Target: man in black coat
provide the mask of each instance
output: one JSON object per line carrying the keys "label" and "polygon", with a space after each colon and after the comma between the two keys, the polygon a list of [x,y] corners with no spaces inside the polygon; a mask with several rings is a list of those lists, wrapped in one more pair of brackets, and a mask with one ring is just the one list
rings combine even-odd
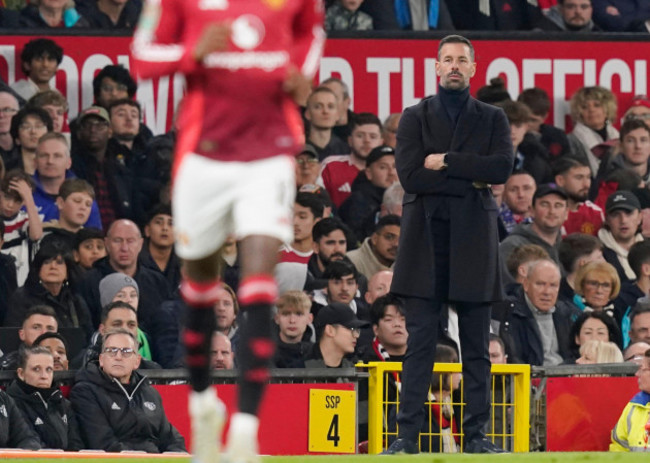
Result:
{"label": "man in black coat", "polygon": [[404,297],[409,337],[403,372],[398,437],[386,453],[416,453],[419,430],[424,416],[423,409],[430,383],[440,319],[446,317],[443,308],[448,303],[455,304],[458,314],[463,367],[465,409],[463,425],[465,452],[496,452],[503,451],[487,440],[481,430],[490,415],[489,382],[490,375],[489,344],[490,303],[502,299],[498,252],[497,206],[489,189],[489,183],[503,184],[512,170],[514,153],[507,118],[501,109],[480,102],[469,96],[469,81],[476,71],[473,47],[465,37],[454,35],[443,38],[439,45],[436,69],[440,82],[437,95],[405,110],[398,128],[396,158],[398,174],[405,191],[399,251],[394,270],[391,292]]}
{"label": "man in black coat", "polygon": [[140,362],[136,338],[124,328],[106,332],[103,338],[102,349],[98,364],[91,362],[77,374],[75,384],[70,393],[70,398],[80,426],[82,436],[88,448],[116,452],[132,450],[150,453],[177,452],[186,452],[184,439],[167,419],[159,393],[151,386],[146,378],[136,371]]}

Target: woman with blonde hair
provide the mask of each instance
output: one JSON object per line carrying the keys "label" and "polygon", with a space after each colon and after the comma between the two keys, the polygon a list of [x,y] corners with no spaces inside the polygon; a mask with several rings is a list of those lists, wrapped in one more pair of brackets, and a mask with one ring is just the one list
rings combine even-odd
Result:
{"label": "woman with blonde hair", "polygon": [[583,87],[574,94],[570,101],[570,110],[574,125],[573,131],[568,135],[570,146],[574,156],[590,166],[593,178],[597,175],[600,164],[600,159],[610,145],[619,138],[619,132],[611,125],[617,116],[617,105],[616,96],[608,89],[598,86]]}
{"label": "woman with blonde hair", "polygon": [[610,264],[606,262],[592,262],[578,269],[574,283],[576,294],[573,301],[575,305],[583,311],[603,311],[613,317],[614,311],[613,300],[618,296],[621,286],[621,281],[615,268]]}
{"label": "woman with blonde hair", "polygon": [[581,356],[575,362],[582,365],[587,364],[616,363],[620,363],[625,362],[621,351],[615,343],[597,340],[591,340],[586,342],[581,346],[580,351]]}

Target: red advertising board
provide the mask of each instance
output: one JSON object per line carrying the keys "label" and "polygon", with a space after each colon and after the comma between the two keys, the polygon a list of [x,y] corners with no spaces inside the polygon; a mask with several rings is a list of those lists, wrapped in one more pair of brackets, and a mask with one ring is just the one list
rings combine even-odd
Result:
{"label": "red advertising board", "polygon": [[[522,89],[536,86],[547,90],[554,104],[548,121],[560,127],[568,126],[568,100],[574,91],[584,85],[601,85],[611,89],[618,95],[621,114],[635,95],[648,93],[648,57],[650,53],[650,42],[634,40],[602,41],[569,41],[513,40],[503,35],[503,39],[475,39],[477,72],[472,82],[472,93],[496,76],[503,75],[512,98],[516,98]],[[340,77],[349,85],[353,110],[375,112],[383,119],[392,112],[397,112],[415,103],[424,96],[436,93],[435,56],[439,39],[356,38],[352,39],[328,39],[317,80],[321,81],[333,75]],[[80,109],[92,103],[92,78],[104,65],[119,63],[129,67],[129,37],[56,36],[51,38],[64,47],[65,57],[56,78],[56,85],[68,98],[70,105],[69,117],[74,118]],[[183,96],[185,83],[181,74],[140,83],[137,98],[142,104],[145,121],[155,133],[162,133],[170,124],[174,108]],[[0,77],[10,84],[22,77],[19,57],[22,46],[34,36],[0,36]]]}
{"label": "red advertising board", "polygon": [[546,409],[547,451],[608,451],[611,432],[627,402],[639,391],[636,377],[554,377],[547,380],[547,404]]}
{"label": "red advertising board", "polygon": [[[351,391],[355,389],[353,383],[323,383],[321,384],[272,384],[268,386],[265,395],[260,411],[260,424],[259,435],[260,453],[264,455],[303,455],[310,454],[308,446],[309,420],[309,390],[314,389],[322,389]],[[190,423],[188,413],[188,400],[189,386],[181,385],[155,385],[154,387],[160,392],[168,419],[186,439],[186,444],[190,449]],[[229,417],[236,409],[236,387],[232,385],[220,385],[214,386],[227,407]],[[224,434],[228,431],[226,427]]]}

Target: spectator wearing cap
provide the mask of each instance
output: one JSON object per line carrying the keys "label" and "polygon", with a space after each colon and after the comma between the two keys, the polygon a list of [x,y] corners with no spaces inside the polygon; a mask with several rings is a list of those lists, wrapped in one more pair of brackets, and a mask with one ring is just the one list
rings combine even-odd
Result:
{"label": "spectator wearing cap", "polygon": [[371,113],[359,113],[353,118],[351,134],[348,138],[350,149],[350,155],[331,156],[324,161],[318,181],[318,184],[326,188],[335,206],[339,207],[351,194],[351,185],[359,174],[366,166],[366,160],[372,150],[382,144],[381,130],[382,126],[378,117]]}
{"label": "spectator wearing cap", "polygon": [[90,183],[95,190],[95,197],[100,211],[102,226],[105,230],[116,218],[132,218],[137,215],[143,214],[143,199],[134,192],[140,190],[136,182],[132,160],[124,158],[124,153],[119,149],[120,143],[110,144],[109,141],[113,133],[110,124],[110,118],[107,110],[99,106],[92,106],[83,110],[78,119],[77,140],[73,136],[72,159],[72,168],[77,175]]}
{"label": "spectator wearing cap", "polygon": [[296,157],[296,182],[298,189],[304,185],[315,184],[319,174],[320,168],[320,164],[316,150],[313,146],[308,144],[303,147]]}
{"label": "spectator wearing cap", "polygon": [[650,128],[643,120],[635,119],[625,120],[621,128],[619,144],[620,153],[611,158],[609,162],[602,161],[600,170],[598,174],[598,178],[606,178],[614,171],[620,169],[626,169],[634,172],[640,176],[646,188],[650,185]]}
{"label": "spectator wearing cap", "polygon": [[351,228],[357,240],[361,241],[372,233],[375,225],[377,216],[380,211],[384,192],[389,187],[398,180],[395,167],[395,150],[385,144],[372,150],[366,160],[366,166],[364,170],[359,172],[352,185],[352,191],[350,197],[346,199],[340,207],[339,214],[342,220]]}
{"label": "spectator wearing cap", "polygon": [[305,368],[352,368],[355,364],[346,357],[354,354],[361,329],[370,326],[369,322],[360,320],[348,305],[337,302],[333,302],[320,309],[314,321],[317,342],[305,361]]}
{"label": "spectator wearing cap", "polygon": [[39,38],[29,41],[24,47],[20,56],[22,70],[26,77],[14,83],[11,88],[23,98],[27,101],[38,92],[51,89],[50,83],[63,59],[63,49],[52,40],[44,38]]}
{"label": "spectator wearing cap", "polygon": [[[118,217],[113,198],[120,193],[115,191],[115,185],[111,185],[111,178],[108,174],[106,167],[106,156],[109,139],[111,135],[110,120],[108,113],[105,109],[99,106],[92,106],[83,110],[77,121],[78,125],[77,140],[73,136],[72,155],[72,169],[79,177],[88,181],[95,188],[95,198],[99,208],[103,228],[105,229]],[[130,190],[129,186],[126,191]]]}
{"label": "spectator wearing cap", "polygon": [[494,313],[501,314],[499,334],[507,347],[508,357],[515,363],[525,363],[539,366],[558,365],[573,360],[570,347],[570,327],[580,314],[580,310],[565,302],[557,300],[561,276],[559,267],[553,260],[541,259],[530,263],[521,287],[504,301],[495,305]]}
{"label": "spectator wearing cap", "polygon": [[513,282],[505,264],[514,249],[525,244],[535,244],[541,246],[549,255],[551,259],[559,266],[559,247],[561,240],[561,228],[567,217],[568,209],[568,196],[563,189],[554,184],[543,184],[538,186],[533,196],[532,207],[532,223],[517,225],[509,236],[502,241],[499,246],[500,259],[502,263],[502,274],[506,283]]}
{"label": "spectator wearing cap", "polygon": [[391,269],[397,256],[400,233],[400,217],[393,215],[388,215],[379,220],[371,236],[367,237],[359,248],[348,252],[347,256],[362,275],[369,279],[377,272]]}
{"label": "spectator wearing cap", "polygon": [[650,127],[650,101],[646,95],[636,95],[630,107],[626,111],[624,115],[624,121],[631,120],[640,120]]}
{"label": "spectator wearing cap", "polygon": [[607,199],[605,210],[605,224],[598,233],[598,237],[603,244],[603,255],[606,261],[616,268],[622,284],[627,283],[635,279],[635,274],[628,261],[628,253],[632,246],[637,242],[643,241],[643,237],[639,231],[642,219],[640,202],[632,192],[625,190],[620,190],[611,194]]}

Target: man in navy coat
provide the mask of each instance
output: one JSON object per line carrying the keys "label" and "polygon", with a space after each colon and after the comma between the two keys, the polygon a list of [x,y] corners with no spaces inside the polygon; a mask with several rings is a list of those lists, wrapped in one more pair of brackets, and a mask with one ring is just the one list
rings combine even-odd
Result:
{"label": "man in navy coat", "polygon": [[409,338],[403,369],[398,438],[385,453],[418,453],[417,441],[424,415],[424,405],[430,382],[440,321],[448,304],[455,305],[458,313],[464,384],[463,444],[465,452],[488,453],[503,451],[486,439],[482,429],[489,416],[490,365],[489,356],[489,327],[491,303],[502,299],[498,252],[497,207],[490,190],[490,184],[503,184],[512,171],[514,159],[507,118],[501,109],[480,102],[469,96],[469,82],[476,69],[472,44],[464,37],[453,35],[441,39],[435,71],[439,77],[438,95],[426,98],[404,111],[397,133],[396,164],[400,181],[405,190],[401,235],[391,292],[404,298]]}

